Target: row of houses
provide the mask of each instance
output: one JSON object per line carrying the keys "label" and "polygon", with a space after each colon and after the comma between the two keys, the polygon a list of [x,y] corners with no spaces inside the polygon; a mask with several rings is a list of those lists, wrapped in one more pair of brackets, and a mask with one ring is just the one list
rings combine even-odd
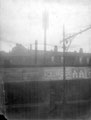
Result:
{"label": "row of houses", "polygon": [[[3,65],[47,65],[49,66],[56,65],[60,66],[58,65],[63,65],[63,52],[59,52],[57,49],[57,46],[55,46],[53,51],[46,51],[46,54],[43,50],[39,50],[35,49],[36,50],[30,49],[31,50],[26,49],[23,45],[19,44],[15,44],[17,45],[8,53],[2,52],[0,52],[1,56],[0,54],[1,58],[0,56],[0,64]],[[65,65],[90,65],[91,63],[91,54],[89,53],[84,53],[82,49],[80,49],[79,52],[66,52],[65,55]]]}

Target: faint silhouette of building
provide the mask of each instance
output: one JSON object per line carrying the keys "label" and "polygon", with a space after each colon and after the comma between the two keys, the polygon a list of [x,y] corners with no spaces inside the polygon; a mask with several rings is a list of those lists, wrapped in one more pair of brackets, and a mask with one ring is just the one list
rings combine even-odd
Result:
{"label": "faint silhouette of building", "polygon": [[16,46],[12,49],[11,53],[12,55],[16,55],[19,56],[17,55],[23,56],[21,55],[26,56],[28,51],[24,46],[20,44],[16,44]]}
{"label": "faint silhouette of building", "polygon": [[79,51],[79,53],[83,53],[83,48],[80,48]]}
{"label": "faint silhouette of building", "polygon": [[54,52],[58,52],[58,48],[55,44],[54,48]]}
{"label": "faint silhouette of building", "polygon": [[81,65],[83,62],[83,49],[81,48],[80,47],[79,52],[80,56],[79,54],[79,61]]}
{"label": "faint silhouette of building", "polygon": [[[37,47],[35,50],[33,49],[30,50],[25,48],[24,46],[20,44],[16,44],[16,45],[12,50],[12,51],[8,53],[2,52],[0,52],[0,64],[4,64],[4,62],[7,66],[7,64],[20,65],[35,65],[36,62],[37,64],[38,65],[44,65],[43,59],[44,51],[42,50],[37,50]],[[83,53],[83,49],[81,47],[78,54],[78,52],[66,52],[65,55],[65,65],[82,65],[91,64],[91,53]],[[55,46],[53,51],[46,51],[46,64],[50,66],[51,64],[51,66],[54,65],[63,65],[63,53],[58,51],[57,46]]]}

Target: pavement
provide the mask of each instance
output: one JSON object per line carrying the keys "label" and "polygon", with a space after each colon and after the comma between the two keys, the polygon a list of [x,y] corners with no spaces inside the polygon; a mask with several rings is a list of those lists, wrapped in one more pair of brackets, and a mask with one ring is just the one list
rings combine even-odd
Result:
{"label": "pavement", "polygon": [[8,119],[9,120],[31,120],[29,119],[34,120],[32,119],[36,120],[40,119],[45,120],[91,120],[91,110],[90,103],[85,103],[87,104],[59,104],[61,105],[57,104],[58,105],[52,104],[50,104],[46,105],[48,104],[41,106],[32,107],[34,106],[30,107],[17,108],[13,107],[15,108],[10,107],[12,108],[9,107],[9,109],[7,106],[6,115]]}

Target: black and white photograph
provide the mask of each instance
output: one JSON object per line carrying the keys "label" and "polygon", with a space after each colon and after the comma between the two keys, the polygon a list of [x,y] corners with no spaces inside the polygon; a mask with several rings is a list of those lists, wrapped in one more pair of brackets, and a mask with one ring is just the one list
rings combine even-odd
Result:
{"label": "black and white photograph", "polygon": [[91,120],[91,0],[0,0],[0,119],[9,120]]}

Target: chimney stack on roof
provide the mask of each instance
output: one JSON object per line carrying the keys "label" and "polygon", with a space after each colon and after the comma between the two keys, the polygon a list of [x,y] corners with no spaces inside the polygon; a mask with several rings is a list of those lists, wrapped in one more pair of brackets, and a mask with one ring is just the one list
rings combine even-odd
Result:
{"label": "chimney stack on roof", "polygon": [[83,48],[80,48],[79,51],[79,53],[83,53]]}
{"label": "chimney stack on roof", "polygon": [[54,48],[54,52],[58,52],[58,48],[55,44]]}

